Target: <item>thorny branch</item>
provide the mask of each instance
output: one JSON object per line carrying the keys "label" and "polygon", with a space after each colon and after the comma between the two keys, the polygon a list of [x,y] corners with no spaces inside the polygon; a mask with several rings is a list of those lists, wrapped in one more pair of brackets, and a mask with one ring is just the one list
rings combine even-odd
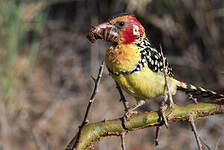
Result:
{"label": "thorny branch", "polygon": [[95,79],[93,76],[92,78],[94,82],[94,89],[88,103],[84,118],[81,125],[79,126],[79,130],[77,134],[73,137],[69,144],[67,145],[66,150],[72,150],[78,145],[81,132],[83,128],[88,122],[87,120],[88,116],[91,106],[95,99],[96,95],[97,94],[99,85],[102,77],[104,66],[104,60],[100,66],[97,78]]}

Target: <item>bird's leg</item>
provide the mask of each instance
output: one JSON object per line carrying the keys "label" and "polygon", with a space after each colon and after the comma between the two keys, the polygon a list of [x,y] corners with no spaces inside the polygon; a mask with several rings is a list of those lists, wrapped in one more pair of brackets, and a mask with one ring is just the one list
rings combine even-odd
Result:
{"label": "bird's leg", "polygon": [[168,99],[167,93],[164,97],[163,101],[160,103],[159,115],[160,123],[161,121],[161,126],[157,126],[156,129],[156,134],[154,142],[155,142],[155,146],[158,146],[159,144],[159,133],[161,128],[159,128],[163,125],[165,125],[168,129],[168,123],[165,113],[165,111],[168,107],[167,101]]}
{"label": "bird's leg", "polygon": [[145,101],[144,100],[141,100],[137,101],[137,103],[131,107],[128,108],[124,115],[125,119],[128,119],[132,114],[137,113],[133,110],[135,110],[139,107],[145,104]]}
{"label": "bird's leg", "polygon": [[143,105],[144,103],[145,105],[145,101],[143,100],[137,101],[137,104],[133,106],[129,107],[128,104],[127,100],[126,100],[121,88],[117,82],[115,82],[116,84],[116,88],[117,88],[120,95],[120,100],[123,104],[125,112],[124,116],[126,119],[130,117],[132,113],[133,115],[135,112],[134,110]]}
{"label": "bird's leg", "polygon": [[189,101],[190,100],[192,100],[196,105],[198,103],[197,98],[194,98],[192,94],[188,94]]}

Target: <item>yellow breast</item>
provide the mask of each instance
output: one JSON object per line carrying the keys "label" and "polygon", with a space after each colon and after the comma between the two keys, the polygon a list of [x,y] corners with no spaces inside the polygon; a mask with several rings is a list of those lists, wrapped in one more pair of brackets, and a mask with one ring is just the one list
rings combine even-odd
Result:
{"label": "yellow breast", "polygon": [[[113,79],[128,93],[135,97],[138,101],[139,100],[151,99],[164,94],[166,90],[165,89],[165,83],[164,76],[162,72],[153,72],[145,63],[145,67],[141,70],[128,75],[120,74],[119,76],[117,75],[112,75]],[[107,50],[106,57],[106,64],[109,70],[116,74],[117,73],[125,72],[133,70],[140,59],[140,52],[138,48],[134,45],[120,45],[116,47],[111,47]],[[168,77],[168,79],[172,94],[176,94],[176,80],[172,78]]]}
{"label": "yellow breast", "polygon": [[[159,72],[160,73],[156,73],[152,71],[146,66],[140,71],[135,72],[129,75],[123,75],[115,76],[117,75],[112,75],[113,79],[118,82],[119,85],[128,93],[133,96],[138,100],[141,100],[152,99],[161,95],[164,95],[166,90],[165,89],[165,82],[164,78],[163,73]],[[173,95],[176,93],[176,80],[172,78],[168,78],[170,88]]]}
{"label": "yellow breast", "polygon": [[136,45],[132,44],[127,44],[129,45],[123,44],[122,44],[115,47],[111,46],[107,51],[106,54],[106,59],[105,59],[107,67],[113,72],[115,73],[129,71],[133,70],[135,66],[138,62],[140,59],[140,51]]}

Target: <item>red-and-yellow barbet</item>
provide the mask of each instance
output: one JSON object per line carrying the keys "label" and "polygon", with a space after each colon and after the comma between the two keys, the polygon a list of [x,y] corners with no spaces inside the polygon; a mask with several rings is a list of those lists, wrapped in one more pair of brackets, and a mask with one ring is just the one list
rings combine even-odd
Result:
{"label": "red-and-yellow barbet", "polygon": [[118,83],[121,88],[134,97],[137,101],[144,100],[150,100],[159,96],[167,94],[166,86],[163,71],[163,65],[167,68],[168,82],[170,89],[171,94],[174,95],[178,89],[194,96],[199,96],[219,99],[223,99],[224,95],[208,90],[198,87],[179,81],[175,79],[171,68],[166,59],[164,65],[160,51],[159,51],[153,47],[146,36],[144,27],[141,24],[134,16],[126,13],[122,13],[115,16],[107,22],[101,24],[93,27],[90,31],[88,37],[93,44],[97,39],[101,39],[111,43],[111,44],[107,50],[105,59],[106,65],[113,79]]}

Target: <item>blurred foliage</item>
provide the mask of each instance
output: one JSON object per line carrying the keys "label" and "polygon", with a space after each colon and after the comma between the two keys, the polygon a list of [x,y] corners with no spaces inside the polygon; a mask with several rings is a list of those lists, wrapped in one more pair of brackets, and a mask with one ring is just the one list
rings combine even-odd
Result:
{"label": "blurred foliage", "polygon": [[[19,1],[15,0],[1,0],[0,3],[0,100],[5,102],[7,107],[9,107],[9,111],[17,109],[19,102],[16,98],[18,93],[14,91],[17,89],[17,83],[22,80],[21,76],[25,76],[29,70],[33,63],[36,57],[38,49],[40,35],[43,29],[44,22],[45,18],[44,14],[38,11],[39,5],[30,3],[32,4],[27,3],[27,1],[23,0]],[[31,17],[26,17],[27,14]],[[25,14],[21,14],[25,12]]]}

